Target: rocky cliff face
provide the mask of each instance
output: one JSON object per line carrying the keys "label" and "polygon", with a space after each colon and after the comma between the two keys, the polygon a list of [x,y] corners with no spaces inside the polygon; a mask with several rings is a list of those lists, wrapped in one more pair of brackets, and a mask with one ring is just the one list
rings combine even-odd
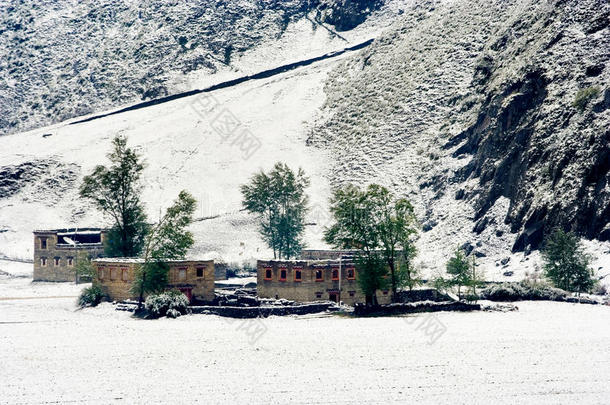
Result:
{"label": "rocky cliff face", "polygon": [[395,28],[376,41],[372,47],[335,70],[326,87],[328,98],[322,117],[308,139],[310,144],[334,151],[336,165],[332,178],[335,183],[379,181],[401,193],[411,194],[424,221],[424,238],[433,244],[449,235],[452,244],[457,240],[522,250],[539,247],[544,235],[556,226],[572,230],[588,238],[610,239],[610,26],[610,4],[602,0],[568,1],[459,1],[451,2],[416,2]]}
{"label": "rocky cliff face", "polygon": [[558,1],[544,4],[536,13],[526,14],[498,33],[498,37],[486,47],[475,69],[471,86],[483,101],[470,109],[476,113],[476,121],[451,140],[448,145],[464,141],[453,155],[471,154],[474,158],[455,175],[457,180],[477,179],[477,186],[467,193],[475,206],[475,231],[480,232],[490,220],[485,214],[500,196],[508,197],[511,203],[505,221],[517,235],[513,250],[539,247],[544,235],[556,227],[573,230],[589,238],[610,240],[610,111],[610,65],[610,4],[605,1]]}

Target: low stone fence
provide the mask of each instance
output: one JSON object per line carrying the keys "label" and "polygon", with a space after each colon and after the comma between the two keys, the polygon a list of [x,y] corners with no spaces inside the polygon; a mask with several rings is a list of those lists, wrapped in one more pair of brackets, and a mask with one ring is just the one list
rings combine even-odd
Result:
{"label": "low stone fence", "polygon": [[394,315],[424,312],[453,311],[460,311],[460,312],[481,310],[481,306],[478,304],[473,304],[462,302],[441,302],[423,301],[425,302],[409,303],[396,303],[385,305],[374,306],[356,305],[354,309],[354,315],[359,316],[373,316]]}
{"label": "low stone fence", "polygon": [[436,289],[432,288],[423,288],[421,289],[416,289],[409,291],[410,290],[399,291],[397,294],[397,302],[402,303],[406,303],[426,301],[442,302],[453,301],[453,299],[447,295],[440,292]]}
{"label": "low stone fence", "polygon": [[267,317],[271,315],[281,316],[288,315],[301,315],[324,312],[330,310],[336,310],[338,309],[334,303],[328,302],[316,302],[314,303],[307,303],[296,305],[291,305],[281,306],[277,305],[271,306],[246,307],[224,306],[193,306],[189,307],[193,314],[210,314],[227,317],[238,318],[248,318]]}

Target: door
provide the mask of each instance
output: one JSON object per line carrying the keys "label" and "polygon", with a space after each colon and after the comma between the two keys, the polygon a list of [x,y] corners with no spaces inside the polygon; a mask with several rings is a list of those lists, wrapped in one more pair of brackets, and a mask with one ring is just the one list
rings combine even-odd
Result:
{"label": "door", "polygon": [[337,292],[329,292],[329,300],[333,302],[338,303],[339,301],[339,293]]}
{"label": "door", "polygon": [[179,288],[179,291],[183,293],[187,298],[190,304],[192,300],[192,288]]}

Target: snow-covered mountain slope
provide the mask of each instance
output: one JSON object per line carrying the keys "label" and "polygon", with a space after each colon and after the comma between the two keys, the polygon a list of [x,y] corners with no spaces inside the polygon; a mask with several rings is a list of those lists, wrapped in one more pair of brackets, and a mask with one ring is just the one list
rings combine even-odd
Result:
{"label": "snow-covered mountain slope", "polygon": [[[330,60],[260,81],[254,81],[208,94],[191,97],[156,106],[75,125],[61,124],[25,133],[0,137],[0,149],[11,152],[0,155],[0,168],[12,175],[4,175],[4,195],[11,194],[0,200],[0,251],[9,256],[26,257],[31,255],[31,230],[67,226],[99,225],[103,221],[99,214],[77,198],[77,187],[83,175],[90,172],[95,165],[105,162],[111,139],[117,134],[127,135],[130,143],[146,158],[144,199],[152,219],[158,218],[159,211],[169,205],[181,189],[188,189],[199,201],[198,217],[212,217],[223,214],[220,218],[197,222],[194,227],[198,246],[193,254],[224,255],[230,260],[238,260],[244,255],[251,257],[269,255],[258,238],[254,220],[241,211],[239,185],[245,183],[252,174],[261,168],[268,169],[281,158],[295,168],[301,165],[312,178],[310,193],[315,206],[323,206],[329,195],[327,177],[328,167],[325,154],[304,146],[307,133],[307,122],[311,122],[323,101],[322,85],[329,70],[336,64],[338,60]],[[242,123],[237,133],[248,129],[251,138],[261,142],[250,150],[233,136],[225,137],[222,131],[214,130],[228,113]],[[215,108],[209,109],[212,99]],[[17,178],[12,183],[6,179]],[[48,132],[53,136],[43,137]]]}
{"label": "snow-covered mountain slope", "polygon": [[[280,37],[243,51],[228,68],[211,75],[191,73],[176,76],[190,89],[349,46],[373,35],[380,35],[371,46],[264,79],[74,125],[65,123],[0,138],[0,253],[12,257],[31,257],[31,231],[36,228],[103,225],[104,219],[76,196],[81,177],[104,160],[114,135],[125,134],[147,160],[144,198],[152,220],[174,199],[180,189],[190,190],[199,201],[198,220],[193,227],[197,243],[192,255],[241,262],[270,255],[257,234],[255,220],[240,210],[239,186],[260,168],[267,169],[279,160],[304,168],[311,177],[311,210],[306,238],[309,247],[322,247],[322,228],[329,223],[328,200],[331,188],[340,184],[378,182],[414,201],[421,224],[418,259],[428,277],[442,270],[451,251],[462,244],[475,254],[489,279],[512,279],[534,269],[538,254],[528,254],[540,232],[558,223],[589,237],[603,238],[608,221],[608,175],[609,81],[608,4],[596,0],[543,2],[529,1],[446,0],[389,2],[354,29],[337,34],[309,21],[313,12],[289,22]],[[235,117],[249,133],[249,141],[224,134],[218,117]],[[608,267],[610,243],[593,241],[586,246],[600,258],[595,267]],[[579,88],[600,88],[582,112],[572,105]],[[584,221],[571,221],[586,214],[597,222],[589,229]],[[512,253],[515,245],[527,251]]]}
{"label": "snow-covered mountain slope", "polygon": [[[471,1],[419,2],[405,17],[368,48],[333,71],[326,85],[324,115],[312,130],[307,144],[332,152],[333,172],[351,174],[333,177],[333,183],[381,181],[417,202],[419,216],[424,222],[423,240],[437,252],[446,250],[437,243],[470,244],[480,255],[493,254],[501,247],[519,251],[539,247],[544,235],[557,225],[591,238],[610,240],[610,3],[603,1]],[[591,91],[591,97],[582,109],[574,105],[581,95]]]}
{"label": "snow-covered mountain slope", "polygon": [[[348,1],[350,7],[343,7],[336,0],[238,0],[171,2],[165,0],[80,2],[69,0],[24,0],[17,2],[0,2],[0,134],[21,131],[132,102],[156,98],[192,88],[201,82],[234,75],[242,75],[291,60],[341,47],[360,36],[369,34],[392,21],[404,0],[382,2],[371,0]],[[349,32],[337,33],[334,26],[350,28]],[[248,53],[256,54],[249,58],[243,56]]]}

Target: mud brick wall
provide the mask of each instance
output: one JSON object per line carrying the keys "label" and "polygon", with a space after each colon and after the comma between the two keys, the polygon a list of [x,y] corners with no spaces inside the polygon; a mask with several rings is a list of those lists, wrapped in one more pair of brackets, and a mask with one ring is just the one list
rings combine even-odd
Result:
{"label": "mud brick wall", "polygon": [[[214,261],[178,261],[169,263],[168,280],[167,289],[190,289],[192,293],[192,298],[203,301],[210,301],[214,299]],[[130,291],[134,281],[136,272],[141,263],[133,261],[123,261],[119,259],[115,261],[103,260],[94,262],[97,277],[95,281],[100,286],[110,301],[119,301],[127,299],[136,299],[137,295]]]}
{"label": "mud brick wall", "polygon": [[[260,298],[282,298],[302,302],[322,301],[333,300],[334,294],[339,294],[339,299],[349,306],[358,303],[364,303],[366,300],[359,287],[357,280],[357,271],[353,265],[343,263],[340,267],[338,261],[331,260],[325,261],[264,261],[258,260],[257,265],[257,293]],[[389,303],[391,299],[391,291],[379,291],[377,295],[379,303]],[[295,280],[295,274],[297,270],[301,270],[301,281]],[[322,272],[322,279],[316,279],[316,271]],[[348,277],[348,271],[353,271],[354,278]],[[340,268],[340,281],[332,275],[338,275]],[[272,277],[267,277],[269,269]],[[285,279],[281,276],[285,270]]]}

